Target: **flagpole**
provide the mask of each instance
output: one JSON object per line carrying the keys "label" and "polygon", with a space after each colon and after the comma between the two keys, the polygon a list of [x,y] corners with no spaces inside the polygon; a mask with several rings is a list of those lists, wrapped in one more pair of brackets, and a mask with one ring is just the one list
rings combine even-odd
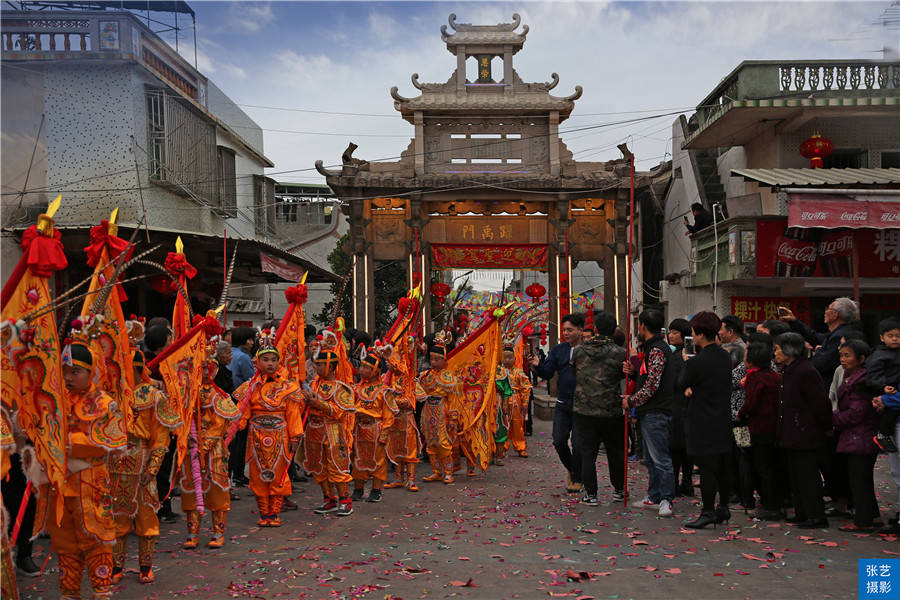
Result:
{"label": "flagpole", "polygon": [[[634,155],[630,153],[630,199],[629,222],[628,254],[627,269],[627,283],[626,326],[626,359],[630,359],[631,327],[632,283],[632,274],[634,227],[634,194],[635,186]],[[623,497],[623,505],[627,507],[628,495],[628,441],[629,411],[625,409],[624,430],[625,435],[624,444],[624,472]]]}
{"label": "flagpole", "polygon": [[[223,228],[223,295],[228,286],[228,271],[227,248],[227,228]],[[227,328],[227,305],[223,310],[223,327]],[[223,304],[225,299],[223,296]]]}

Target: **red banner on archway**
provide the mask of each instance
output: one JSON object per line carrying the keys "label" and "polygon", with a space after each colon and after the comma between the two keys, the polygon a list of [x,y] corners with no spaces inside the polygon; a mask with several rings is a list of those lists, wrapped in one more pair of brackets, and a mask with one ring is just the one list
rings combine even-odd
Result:
{"label": "red banner on archway", "polygon": [[432,264],[433,268],[451,268],[518,269],[547,270],[547,246],[543,244],[511,245],[465,244],[431,244]]}

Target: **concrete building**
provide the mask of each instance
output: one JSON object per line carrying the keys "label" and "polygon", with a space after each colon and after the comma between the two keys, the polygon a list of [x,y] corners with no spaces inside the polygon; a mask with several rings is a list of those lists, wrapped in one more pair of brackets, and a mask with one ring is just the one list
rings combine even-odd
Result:
{"label": "concrete building", "polygon": [[[735,313],[751,323],[774,317],[777,304],[788,304],[816,326],[831,299],[842,295],[860,298],[867,327],[888,311],[897,311],[900,286],[900,160],[900,61],[749,61],[739,64],[698,106],[691,118],[681,117],[673,123],[672,178],[663,203],[662,236],[666,276],[658,284],[669,318],[690,315],[700,310],[713,309],[719,314]],[[715,214],[715,225],[688,236],[682,220],[696,201]],[[834,147],[823,159],[823,169],[813,169],[799,148],[805,143]],[[827,221],[809,221],[812,214],[829,216]],[[841,217],[860,215],[862,222]]]}
{"label": "concrete building", "polygon": [[[309,270],[309,283],[325,283],[336,279],[324,262],[302,258],[302,246],[279,235],[290,230],[279,221],[274,180],[265,176],[265,168],[275,166],[264,154],[263,131],[228,96],[150,29],[149,24],[127,10],[57,10],[52,7],[44,11],[2,10],[2,177],[3,271],[8,274],[18,258],[16,237],[61,192],[64,204],[55,217],[71,264],[56,283],[64,289],[87,274],[82,248],[87,245],[88,231],[118,207],[120,235],[127,237],[137,228],[146,229],[137,238],[141,250],[158,243],[163,247],[153,256],[159,263],[181,235],[188,260],[200,271],[189,287],[194,309],[200,311],[218,303],[223,283],[225,256],[230,261],[237,243],[237,259],[229,295],[229,315],[258,325],[259,303],[268,294],[264,284],[297,279],[296,274]],[[172,296],[156,291],[152,278],[125,287],[131,300],[125,310],[149,316],[171,314]],[[187,3],[177,2],[158,5],[168,11],[194,15]],[[135,274],[152,269],[138,264]]]}

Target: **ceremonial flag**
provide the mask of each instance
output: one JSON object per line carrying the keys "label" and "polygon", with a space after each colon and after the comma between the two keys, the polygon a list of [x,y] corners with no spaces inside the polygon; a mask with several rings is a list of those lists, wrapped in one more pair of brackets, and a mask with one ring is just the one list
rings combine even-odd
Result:
{"label": "ceremonial flag", "polygon": [[133,426],[132,406],[134,385],[132,352],[125,325],[126,321],[121,306],[121,301],[127,299],[120,285],[110,283],[115,276],[116,267],[120,259],[124,261],[129,259],[133,250],[133,245],[117,236],[116,208],[109,221],[103,220],[99,226],[92,227],[90,231],[90,244],[85,250],[88,257],[88,265],[95,268],[81,313],[84,317],[98,314],[102,316],[99,334],[92,342],[91,352],[97,359],[94,372],[95,384],[115,400],[122,414],[125,431],[131,431]]}
{"label": "ceremonial flag", "polygon": [[191,329],[191,309],[188,298],[186,297],[188,280],[194,278],[199,271],[187,261],[183,251],[183,245],[180,236],[176,239],[176,252],[171,252],[167,254],[164,265],[167,272],[177,279],[179,286],[170,281],[170,289],[177,291],[172,319],[173,329],[173,336],[176,340]]}
{"label": "ceremonial flag", "polygon": [[496,385],[496,372],[502,350],[500,324],[499,319],[492,315],[481,327],[470,335],[447,356],[447,366],[456,377],[461,387],[463,396],[461,410],[461,417],[464,427],[462,434],[472,454],[469,458],[475,460],[482,470],[486,469],[493,453],[493,432],[497,429],[495,416],[498,399]]}
{"label": "ceremonial flag", "polygon": [[[44,468],[50,483],[60,489],[65,481],[67,469],[67,411],[60,350],[54,311],[50,309],[24,323],[23,318],[51,304],[52,300],[47,279],[53,272],[68,267],[59,232],[53,229],[52,215],[59,203],[58,197],[45,215],[40,215],[38,227],[31,226],[24,232],[21,245],[24,254],[0,294],[2,326],[2,349],[0,353],[2,391],[0,398],[3,404],[17,408],[19,423],[34,444],[36,457]],[[55,514],[57,524],[62,516],[62,496],[59,494]]]}
{"label": "ceremonial flag", "polygon": [[308,297],[308,290],[304,283],[306,276],[305,274],[301,283],[285,290],[285,296],[289,303],[287,311],[275,335],[275,345],[278,351],[282,368],[286,370],[288,378],[299,383],[307,380],[306,366],[305,313],[303,306]]}
{"label": "ceremonial flag", "polygon": [[218,320],[212,317],[206,317],[146,365],[149,370],[157,367],[164,381],[167,392],[177,405],[182,418],[182,425],[176,430],[177,456],[176,466],[181,464],[186,454],[191,425],[194,421],[198,398],[202,382],[208,337],[207,329],[212,327],[211,320],[220,328]]}

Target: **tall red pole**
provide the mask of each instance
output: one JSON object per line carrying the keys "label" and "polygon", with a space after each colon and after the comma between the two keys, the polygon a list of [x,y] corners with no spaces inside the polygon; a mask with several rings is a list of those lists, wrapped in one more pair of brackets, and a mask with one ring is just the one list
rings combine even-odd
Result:
{"label": "tall red pole", "polygon": [[[227,284],[228,263],[227,252],[227,228],[223,230],[223,292],[226,290]],[[227,330],[227,308],[223,308],[223,327]],[[227,298],[223,298],[224,301],[227,307]]]}
{"label": "tall red pole", "polygon": [[[627,278],[626,331],[626,359],[630,360],[631,330],[632,281],[633,242],[634,236],[634,192],[635,186],[634,163],[634,154],[630,155],[630,196],[629,219],[628,254],[627,269]],[[627,507],[628,495],[628,441],[629,411],[626,409],[624,421],[624,457],[625,473],[623,489],[623,505]]]}

